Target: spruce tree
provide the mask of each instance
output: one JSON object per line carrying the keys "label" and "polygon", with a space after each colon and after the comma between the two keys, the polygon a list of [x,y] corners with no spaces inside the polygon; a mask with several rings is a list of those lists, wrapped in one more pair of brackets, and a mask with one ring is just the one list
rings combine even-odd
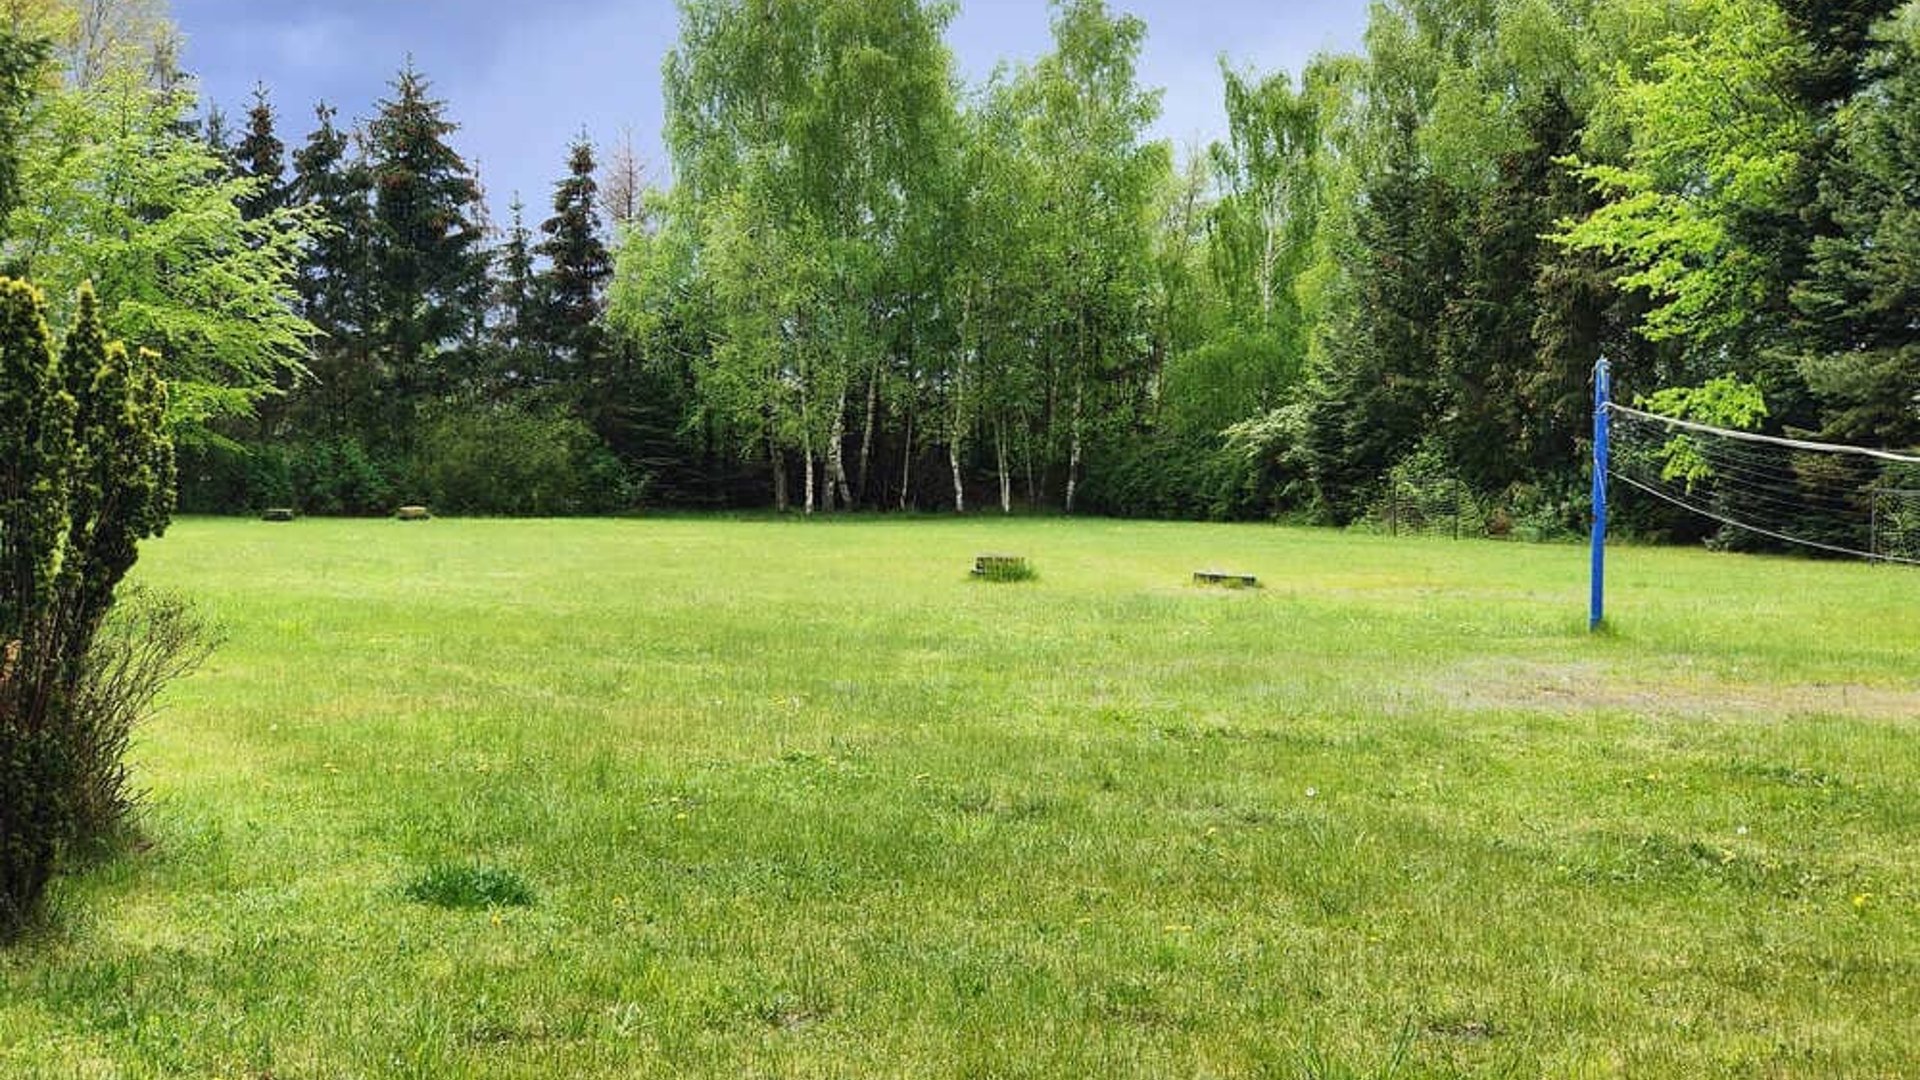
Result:
{"label": "spruce tree", "polygon": [[[234,143],[230,122],[225,112],[218,104],[210,106],[204,119],[198,126],[197,135],[223,165],[222,173],[231,173],[234,163]],[[187,127],[189,138],[194,132],[194,125],[189,123]]]}
{"label": "spruce tree", "polygon": [[526,224],[524,203],[516,196],[510,207],[511,219],[505,241],[496,254],[498,285],[495,296],[496,318],[493,328],[494,359],[492,377],[498,388],[509,389],[524,386],[538,364],[538,354],[529,337],[538,329],[539,318],[535,298],[536,282],[532,236]]}
{"label": "spruce tree", "polygon": [[362,433],[371,422],[369,413],[379,381],[374,361],[371,285],[373,258],[372,176],[364,162],[354,155],[350,134],[335,125],[336,110],[323,103],[316,107],[317,126],[305,144],[293,154],[294,176],[288,198],[317,212],[327,227],[317,238],[298,282],[303,316],[320,331],[309,364],[313,378],[295,397],[296,413],[311,432],[333,434]]}
{"label": "spruce tree", "polygon": [[1555,88],[1520,109],[1528,141],[1500,160],[1498,181],[1483,194],[1475,211],[1462,218],[1465,258],[1455,295],[1450,299],[1438,346],[1446,409],[1437,427],[1451,461],[1481,490],[1494,493],[1528,476],[1576,472],[1579,466],[1576,441],[1589,422],[1588,383],[1612,290],[1585,290],[1556,262],[1562,255],[1546,238],[1556,221],[1586,207],[1582,186],[1559,162],[1576,150],[1581,121],[1566,98]]}
{"label": "spruce tree", "polygon": [[256,86],[245,133],[233,149],[232,154],[239,175],[259,183],[256,193],[241,202],[242,213],[250,220],[257,220],[288,204],[288,190],[286,176],[286,147],[276,132],[277,117],[265,85]]}
{"label": "spruce tree", "polygon": [[410,65],[393,82],[393,96],[381,103],[368,131],[369,162],[374,186],[374,270],[372,281],[377,322],[375,336],[389,378],[383,402],[387,436],[405,447],[411,423],[423,401],[452,390],[458,359],[447,354],[468,339],[486,302],[488,259],[478,218],[482,196],[475,174],[447,140],[459,127],[445,117],[445,104],[431,96],[428,81]]}
{"label": "spruce tree", "polygon": [[604,350],[602,323],[605,290],[613,274],[613,261],[602,239],[595,174],[597,168],[591,143],[582,135],[570,150],[568,176],[556,185],[553,215],[540,226],[544,238],[535,252],[548,261],[536,282],[538,317],[533,337],[548,356],[546,381],[590,392],[589,383],[601,377],[600,363]]}
{"label": "spruce tree", "polygon": [[1415,449],[1433,426],[1438,413],[1440,335],[1461,262],[1458,194],[1422,163],[1409,135],[1402,135],[1389,146],[1384,168],[1370,180],[1358,224],[1358,238],[1369,255],[1354,271],[1356,304],[1335,342],[1337,361],[1319,372],[1309,399],[1310,432],[1306,451],[1320,508],[1340,524],[1352,521],[1365,511],[1364,497],[1390,468]]}
{"label": "spruce tree", "polygon": [[1840,234],[1815,238],[1809,271],[1793,292],[1804,346],[1801,368],[1820,401],[1824,434],[1838,441],[1905,448],[1920,443],[1920,255],[1920,191],[1914,180],[1920,165],[1920,9],[1909,7],[1904,15],[1882,26],[1878,49],[1864,66],[1868,83],[1840,117],[1834,159],[1822,188],[1821,209],[1843,228]]}

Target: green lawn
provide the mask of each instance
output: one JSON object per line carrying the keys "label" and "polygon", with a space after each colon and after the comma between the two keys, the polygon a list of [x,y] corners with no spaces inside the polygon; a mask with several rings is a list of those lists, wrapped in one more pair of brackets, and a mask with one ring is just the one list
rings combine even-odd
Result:
{"label": "green lawn", "polygon": [[[0,959],[0,1077],[1256,1076],[1895,1077],[1920,1068],[1920,571],[1630,548],[1615,553],[1614,633],[1585,634],[1585,551],[1572,547],[1374,538],[1322,531],[1045,520],[779,522],[690,520],[573,523],[187,522],[147,551],[140,578],[195,594],[231,636],[207,670],[178,688],[136,749],[152,846],[61,887],[54,930]],[[450,910],[410,900],[407,886],[434,867],[505,870],[533,890],[531,906]],[[971,556],[992,549],[1029,554],[1039,580],[1002,586],[969,581]],[[1238,594],[1189,587],[1191,572],[1213,566],[1259,572],[1268,587]]]}

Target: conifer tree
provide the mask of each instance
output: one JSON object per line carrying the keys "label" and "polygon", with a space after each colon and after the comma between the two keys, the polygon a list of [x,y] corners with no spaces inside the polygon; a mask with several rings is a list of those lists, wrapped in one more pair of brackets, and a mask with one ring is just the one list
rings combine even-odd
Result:
{"label": "conifer tree", "polygon": [[600,208],[609,225],[616,230],[629,228],[641,223],[647,215],[645,165],[635,145],[632,130],[627,128],[612,149],[610,160],[602,164],[599,185]]}
{"label": "conifer tree", "polygon": [[1862,68],[1870,76],[1867,86],[1840,115],[1833,164],[1822,188],[1821,209],[1843,230],[1837,235],[1816,238],[1809,271],[1793,292],[1805,347],[1802,371],[1821,399],[1824,433],[1835,440],[1903,448],[1920,442],[1920,252],[1920,190],[1913,181],[1920,166],[1920,6],[1909,4],[1901,15],[1880,27],[1876,51]]}
{"label": "conifer tree", "polygon": [[118,770],[118,761],[102,761],[78,692],[93,642],[121,581],[135,562],[139,541],[164,533],[172,513],[174,487],[173,448],[165,427],[166,393],[156,374],[158,357],[106,341],[91,288],[82,291],[66,348],[55,354],[40,292],[23,282],[0,279],[0,534],[7,542],[0,546],[0,937],[13,932],[32,916],[66,849],[87,839],[86,787],[95,777]]}
{"label": "conifer tree", "polygon": [[242,213],[250,220],[257,220],[288,204],[286,146],[276,133],[277,117],[265,85],[256,86],[245,133],[233,149],[232,154],[239,175],[258,182],[259,189],[241,202]]}
{"label": "conifer tree", "polygon": [[532,335],[548,357],[547,381],[571,384],[584,391],[587,383],[603,374],[598,370],[604,349],[602,318],[605,290],[613,275],[613,261],[602,239],[594,150],[584,135],[576,140],[570,151],[568,176],[556,185],[552,216],[541,225],[543,240],[535,251],[548,262],[535,284],[539,315]]}
{"label": "conifer tree", "polygon": [[1439,339],[1461,258],[1457,223],[1460,218],[1457,193],[1421,163],[1409,137],[1392,144],[1385,168],[1370,181],[1357,232],[1370,257],[1354,271],[1357,299],[1348,324],[1337,336],[1337,362],[1319,373],[1311,398],[1308,454],[1321,510],[1344,524],[1363,511],[1362,495],[1392,466],[1416,448],[1437,414]]}
{"label": "conifer tree", "polygon": [[498,281],[495,298],[497,315],[493,330],[495,356],[492,378],[501,389],[510,389],[523,385],[539,365],[531,336],[538,331],[539,316],[535,308],[536,280],[531,232],[525,222],[525,206],[517,194],[510,206],[510,221],[505,240],[496,254]]}
{"label": "conifer tree", "polygon": [[293,157],[294,177],[287,197],[317,213],[325,227],[315,240],[298,283],[303,316],[319,330],[308,365],[313,376],[296,401],[308,428],[336,433],[364,431],[378,374],[374,367],[372,299],[370,293],[373,260],[372,175],[363,161],[353,154],[350,135],[335,125],[336,110],[323,103],[316,107],[317,127]]}
{"label": "conifer tree", "polygon": [[369,166],[373,182],[373,297],[377,324],[373,329],[387,377],[381,404],[386,436],[405,445],[412,418],[426,399],[452,390],[458,365],[448,353],[468,340],[486,300],[488,259],[479,222],[482,193],[473,171],[447,140],[459,128],[445,116],[445,103],[432,97],[427,80],[410,65],[399,74],[368,131]]}
{"label": "conifer tree", "polygon": [[231,173],[234,157],[234,143],[230,122],[225,111],[217,103],[209,108],[203,121],[196,125],[190,122],[184,123],[184,129],[189,138],[197,134],[200,139],[223,165],[220,174],[223,178]]}

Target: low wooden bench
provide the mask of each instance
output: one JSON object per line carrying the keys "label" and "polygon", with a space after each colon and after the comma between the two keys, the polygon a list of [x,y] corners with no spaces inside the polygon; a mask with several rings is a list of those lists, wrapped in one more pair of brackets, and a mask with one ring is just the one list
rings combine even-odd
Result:
{"label": "low wooden bench", "polygon": [[1259,581],[1255,575],[1242,573],[1213,570],[1195,572],[1193,576],[1195,584],[1206,586],[1218,586],[1230,588],[1259,588]]}
{"label": "low wooden bench", "polygon": [[396,514],[397,519],[404,522],[419,522],[431,520],[432,515],[429,509],[423,506],[404,506],[399,508]]}
{"label": "low wooden bench", "polygon": [[264,511],[262,515],[262,521],[273,523],[286,523],[293,522],[296,518],[295,510],[288,508],[272,508]]}

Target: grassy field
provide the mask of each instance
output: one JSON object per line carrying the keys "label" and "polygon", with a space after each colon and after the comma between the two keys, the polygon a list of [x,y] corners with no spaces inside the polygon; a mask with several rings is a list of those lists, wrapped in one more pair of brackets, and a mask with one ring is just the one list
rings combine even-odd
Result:
{"label": "grassy field", "polygon": [[[151,847],[63,885],[53,930],[0,959],[0,1076],[10,1077],[1430,1077],[1897,1077],[1920,1073],[1920,572],[1634,548],[1616,553],[1613,634],[1584,633],[1585,553],[1577,548],[1372,538],[1317,531],[1090,522],[666,520],[580,523],[188,522],[148,551],[141,579],[196,595],[231,636],[208,669],[177,689],[136,750]],[[449,910],[408,896],[424,873],[499,870],[533,892],[531,905]],[[971,555],[988,549],[1031,555],[1040,579],[1006,586],[968,581]],[[1214,565],[1260,573],[1265,589],[1231,594],[1189,587],[1190,572]]]}

